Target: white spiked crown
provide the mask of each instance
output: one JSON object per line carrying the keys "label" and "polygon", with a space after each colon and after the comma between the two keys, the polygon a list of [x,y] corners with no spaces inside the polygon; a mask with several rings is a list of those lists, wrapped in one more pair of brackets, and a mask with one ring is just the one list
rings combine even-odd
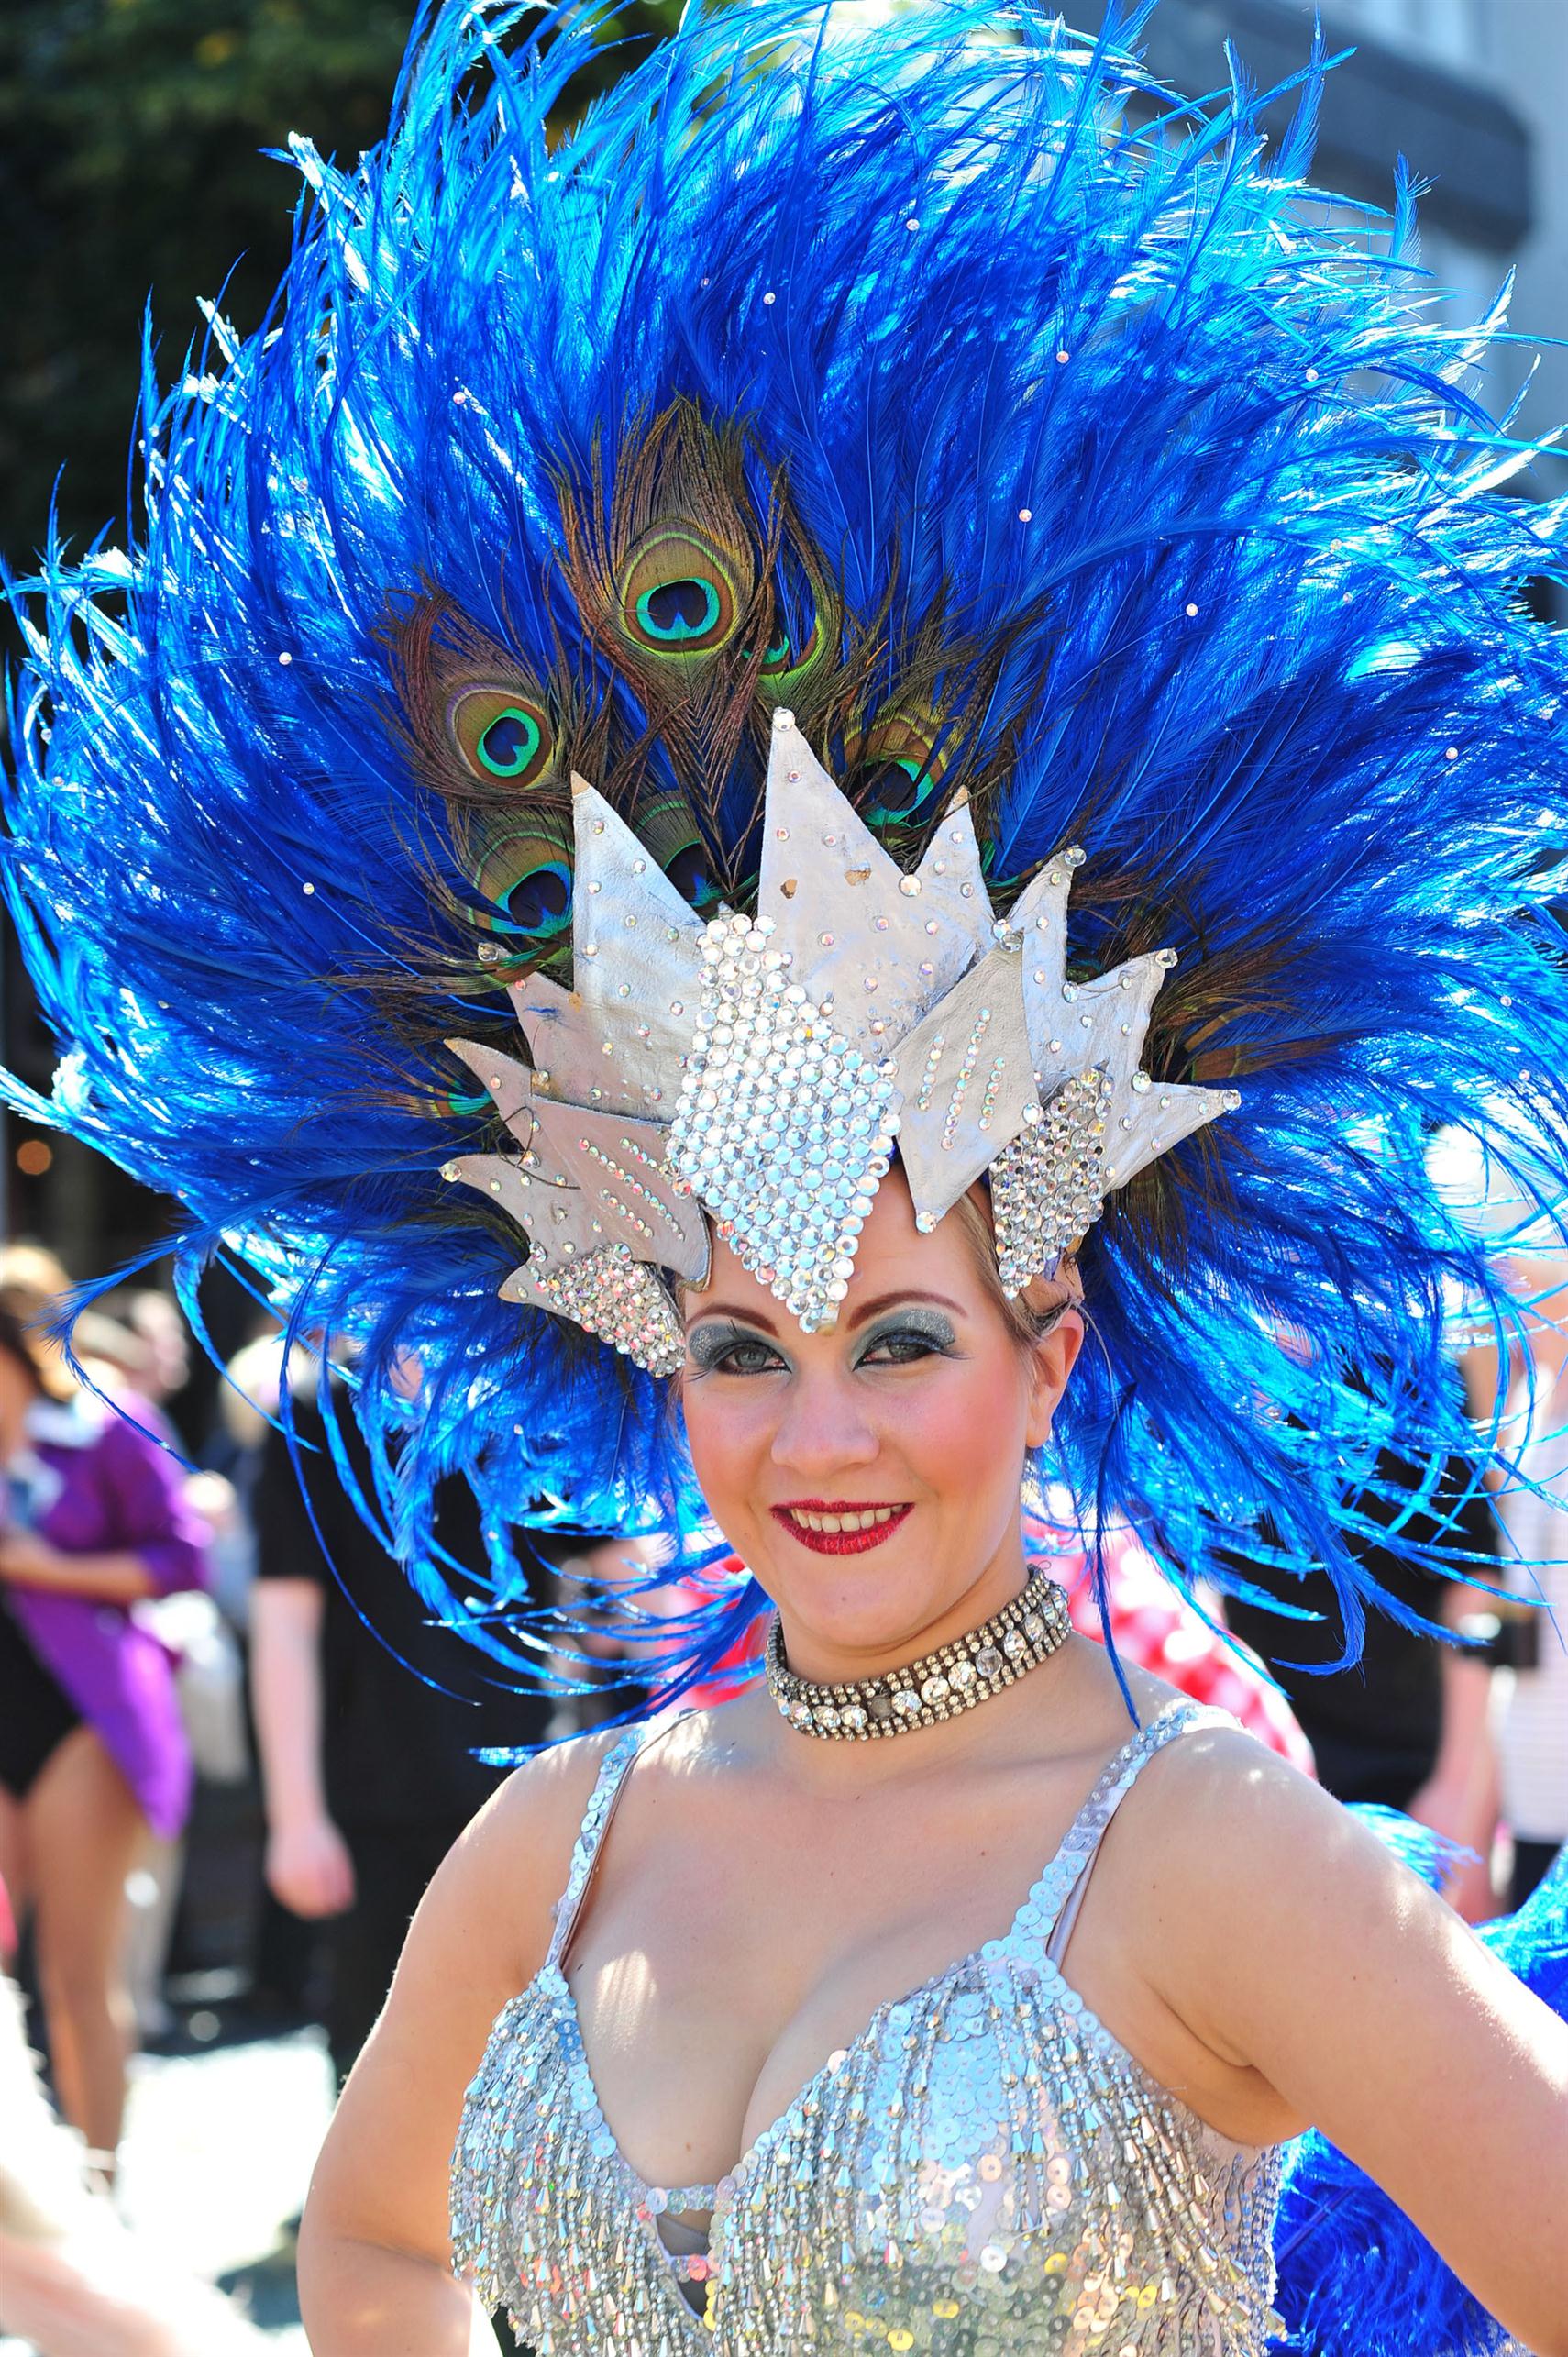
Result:
{"label": "white spiked crown", "polygon": [[929,1230],[982,1174],[990,1173],[999,1275],[1010,1295],[1047,1270],[1099,1214],[1105,1195],[1238,1100],[1234,1090],[1152,1083],[1138,1062],[1153,1003],[1175,955],[1162,950],[1077,985],[1066,979],[1066,907],[1079,851],[1067,848],[1032,880],[1004,920],[993,914],[967,807],[944,816],[914,872],[902,872],[825,774],[787,711],[773,722],[756,915],[723,913],[705,924],[596,791],[574,779],[575,891],[571,991],[537,974],[510,990],[533,1068],[469,1040],[449,1042],[491,1094],[515,1150],[448,1161],[443,1174],[489,1193],[527,1235],[528,1256],[502,1290],[569,1318],[657,1376],[674,1373],[685,1353],[668,1274],[701,1284],[709,1267],[709,1223],[809,1332],[834,1324],[876,1190],[896,1145],[922,1229]]}

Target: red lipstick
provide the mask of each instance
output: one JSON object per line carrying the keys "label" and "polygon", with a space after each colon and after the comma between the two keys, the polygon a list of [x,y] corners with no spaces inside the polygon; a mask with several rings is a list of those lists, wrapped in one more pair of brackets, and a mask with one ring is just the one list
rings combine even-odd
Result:
{"label": "red lipstick", "polygon": [[[814,1552],[837,1555],[865,1552],[882,1544],[898,1530],[912,1510],[909,1504],[801,1499],[770,1509],[773,1518],[799,1543]],[[827,1522],[838,1522],[839,1528],[822,1527]],[[867,1515],[879,1518],[868,1522],[860,1520]],[[845,1521],[859,1526],[844,1528]]]}

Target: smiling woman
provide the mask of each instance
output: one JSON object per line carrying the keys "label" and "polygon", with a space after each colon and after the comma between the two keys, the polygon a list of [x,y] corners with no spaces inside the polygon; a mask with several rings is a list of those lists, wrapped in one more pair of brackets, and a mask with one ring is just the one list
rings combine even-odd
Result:
{"label": "smiling woman", "polygon": [[[1282,2313],[1301,2357],[1563,2357],[1568,2341],[1568,1883],[1485,1945],[1366,1831],[1230,1723],[1070,1632],[1049,1555],[1026,1555],[1020,1505],[1043,1476],[1071,1493],[1091,1557],[1135,1531],[1183,1588],[1252,1553],[1328,1579],[1353,1659],[1376,1591],[1353,1542],[1383,1470],[1475,1447],[1450,1376],[1446,1312],[1463,1298],[1507,1331],[1507,1281],[1433,1188],[1425,1145],[1446,1122],[1501,1156],[1529,1135],[1529,1216],[1568,1192],[1568,980],[1553,921],[1566,725],[1559,657],[1516,592],[1561,563],[1562,517],[1505,493],[1523,453],[1474,390],[1494,321],[1452,342],[1416,271],[1404,188],[1386,234],[1304,188],[1322,60],[1307,63],[1297,125],[1270,145],[1246,83],[1203,109],[1160,90],[1118,42],[971,1],[706,10],[577,121],[600,23],[482,4],[424,9],[386,144],[345,173],[299,145],[309,197],[268,332],[212,347],[147,415],[146,519],[128,553],[50,554],[18,601],[29,646],[1,874],[64,1053],[52,1100],[9,1091],[31,1120],[70,1125],[189,1204],[182,1264],[237,1252],[304,1333],[352,1357],[368,1493],[425,1599],[521,1685],[552,1688],[620,1634],[656,1715],[526,1763],[442,1868],[324,2151],[301,2237],[302,2293],[316,2357],[464,2357],[479,2294],[546,2357],[914,2351],[922,2357],[1263,2357]],[[670,1560],[568,1609],[540,1606],[508,1534],[565,1503],[588,1524],[662,1529]],[[491,1559],[449,1582],[430,1513],[453,1472],[476,1489]]]}
{"label": "smiling woman", "polygon": [[816,1684],[847,1684],[934,1649],[991,1617],[1021,1591],[1026,1577],[1018,1504],[1027,1456],[1044,1444],[1084,1330],[1076,1310],[1057,1316],[1038,1337],[1021,1344],[996,1281],[994,1249],[987,1243],[988,1276],[966,1225],[953,1213],[922,1236],[900,1168],[882,1181],[861,1238],[848,1295],[834,1327],[805,1334],[725,1244],[715,1245],[709,1290],[685,1293],[689,1370],[682,1379],[685,1426],[698,1483],[721,1528],[782,1614],[790,1668]]}

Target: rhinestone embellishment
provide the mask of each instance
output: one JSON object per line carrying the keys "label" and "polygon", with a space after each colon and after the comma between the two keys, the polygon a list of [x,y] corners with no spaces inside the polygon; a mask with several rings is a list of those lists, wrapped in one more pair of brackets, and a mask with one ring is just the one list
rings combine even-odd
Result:
{"label": "rhinestone embellishment", "polygon": [[888,1676],[844,1685],[812,1683],[797,1677],[784,1661],[780,1626],[776,1617],[767,1640],[765,1665],[769,1688],[782,1717],[803,1732],[826,1740],[870,1740],[898,1734],[954,1717],[1010,1685],[1056,1650],[1071,1631],[1064,1591],[1042,1570],[1034,1570],[1023,1590],[984,1626]]}
{"label": "rhinestone embellishment", "polygon": [[703,941],[703,993],[668,1151],[668,1167],[713,1215],[727,1244],[810,1333],[833,1323],[847,1289],[861,1226],[888,1163],[898,1124],[890,1079],[837,1032],[803,988],[792,981],[790,954],[771,946],[772,921],[729,917],[713,920]]}
{"label": "rhinestone embellishment", "polygon": [[566,1316],[656,1377],[668,1378],[678,1371],[686,1358],[683,1326],[669,1293],[655,1268],[634,1258],[625,1245],[617,1245],[551,1267],[536,1250],[522,1272],[530,1291],[553,1313]]}
{"label": "rhinestone embellishment", "polygon": [[499,1056],[491,1043],[447,1042],[483,1083],[514,1148],[450,1154],[439,1167],[525,1231],[536,1259],[506,1282],[505,1298],[553,1308],[652,1370],[675,1371],[668,1278],[704,1281],[713,1229],[809,1333],[833,1326],[849,1288],[862,1228],[896,1143],[921,1231],[928,1233],[978,1177],[991,1173],[1001,1282],[1016,1295],[1093,1223],[1109,1191],[1237,1101],[1235,1091],[1149,1081],[1139,1063],[1153,1003],[1174,957],[1162,950],[1083,980],[1066,979],[1068,894],[1083,853],[1065,848],[999,913],[991,907],[971,814],[956,804],[909,875],[841,794],[787,710],[773,714],[756,916],[727,912],[704,926],[631,828],[585,780],[571,780],[576,893],[570,988],[534,972],[508,988],[530,1061]]}
{"label": "rhinestone embellishment", "polygon": [[1095,1069],[1067,1079],[1053,1097],[1041,1120],[1025,1126],[991,1166],[991,1192],[999,1278],[1005,1294],[1013,1299],[1036,1277],[1054,1268],[1061,1254],[1083,1235],[1099,1216],[1106,1187],[1104,1139],[1114,1091],[1109,1073]]}

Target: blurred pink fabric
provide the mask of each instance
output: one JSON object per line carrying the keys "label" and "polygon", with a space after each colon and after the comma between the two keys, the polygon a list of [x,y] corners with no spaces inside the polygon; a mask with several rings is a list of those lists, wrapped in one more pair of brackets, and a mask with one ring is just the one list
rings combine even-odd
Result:
{"label": "blurred pink fabric", "polygon": [[[1285,1697],[1245,1652],[1237,1650],[1181,1598],[1132,1532],[1121,1528],[1106,1533],[1103,1543],[1109,1595],[1110,1635],[1118,1654],[1200,1702],[1225,1710],[1256,1738],[1310,1777],[1316,1776],[1312,1749]],[[1084,1635],[1101,1642],[1103,1633],[1087,1552],[1058,1555],[1055,1572],[1067,1590],[1074,1626]]]}

